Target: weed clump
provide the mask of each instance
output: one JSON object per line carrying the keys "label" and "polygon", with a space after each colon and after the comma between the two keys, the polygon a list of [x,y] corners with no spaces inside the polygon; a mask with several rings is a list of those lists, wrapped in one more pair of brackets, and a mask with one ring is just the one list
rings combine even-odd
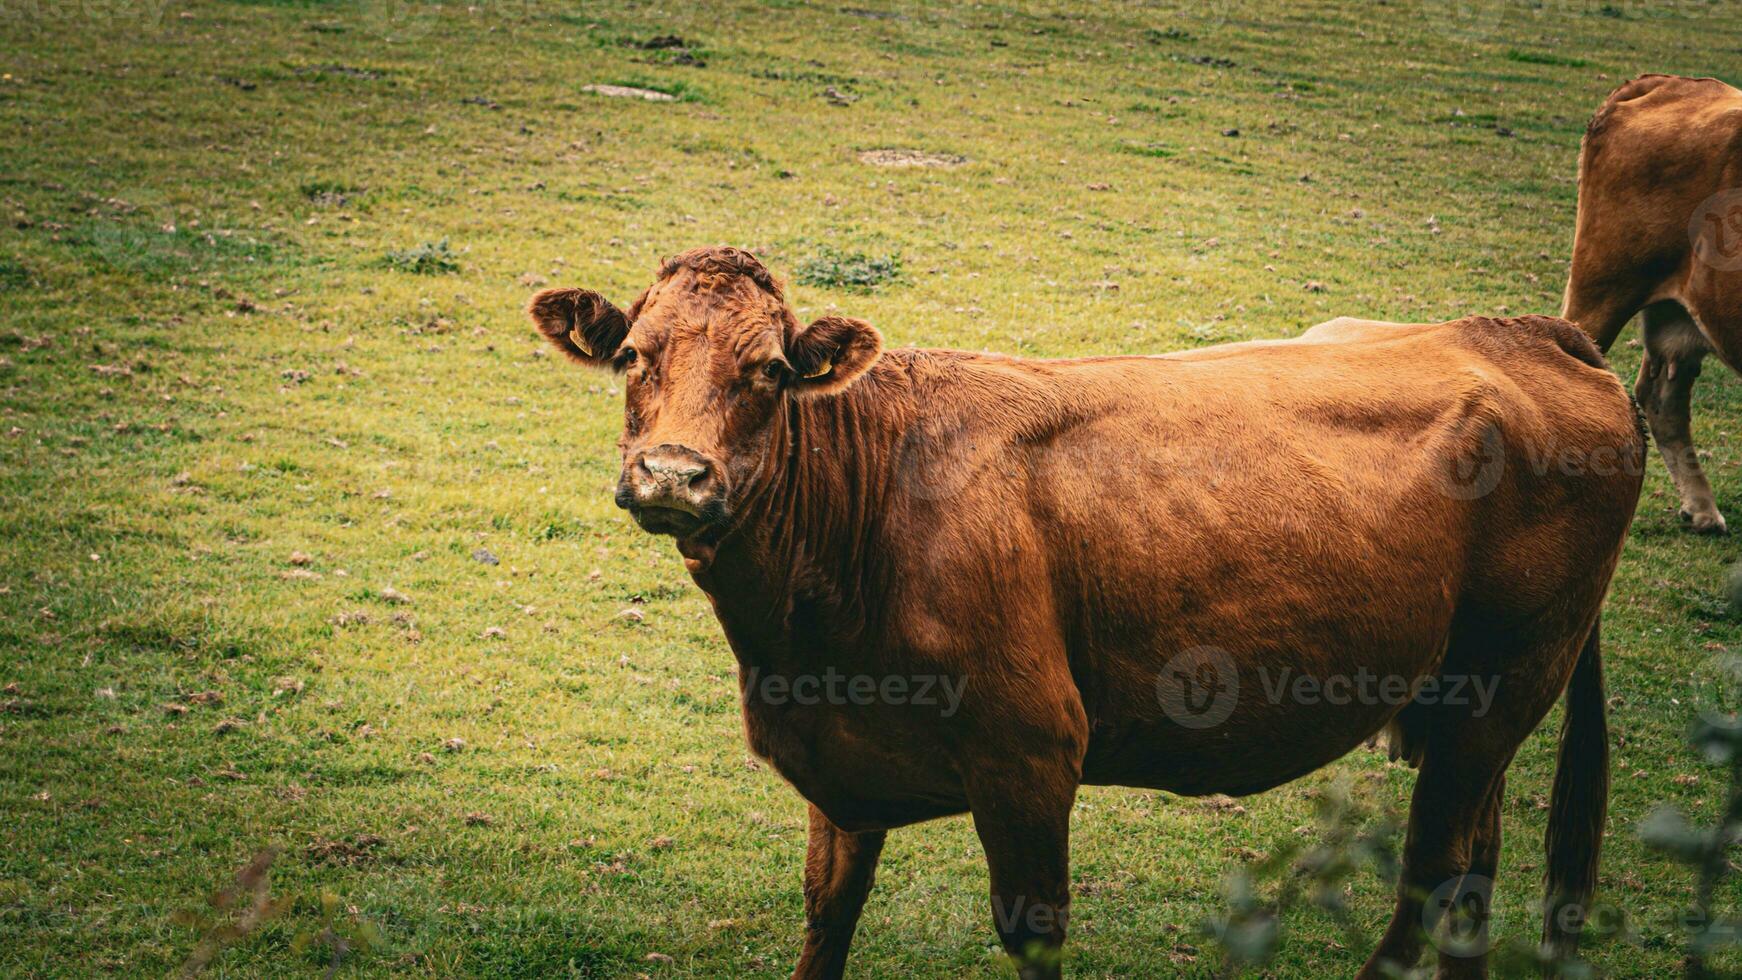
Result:
{"label": "weed clump", "polygon": [[444,238],[438,242],[422,244],[414,248],[399,250],[390,250],[385,257],[386,264],[391,268],[415,274],[428,275],[451,274],[459,271],[460,266],[449,245],[448,240]]}
{"label": "weed clump", "polygon": [[843,252],[830,246],[824,246],[814,255],[800,264],[796,271],[796,280],[807,285],[861,292],[869,292],[879,287],[899,281],[902,275],[902,261],[898,252],[877,256],[859,252]]}

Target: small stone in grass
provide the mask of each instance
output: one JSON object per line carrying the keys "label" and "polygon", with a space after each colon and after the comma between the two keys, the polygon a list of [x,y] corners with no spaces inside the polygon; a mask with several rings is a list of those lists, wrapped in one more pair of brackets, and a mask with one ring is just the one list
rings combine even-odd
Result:
{"label": "small stone in grass", "polygon": [[477,561],[484,564],[494,566],[500,563],[498,557],[487,548],[480,547],[474,550],[472,557]]}
{"label": "small stone in grass", "polygon": [[481,635],[482,639],[503,639],[507,637],[506,631],[500,627],[492,626],[485,629]]}
{"label": "small stone in grass", "polygon": [[654,850],[660,850],[667,849],[673,846],[675,842],[670,836],[660,835],[652,839],[649,843],[650,848]]}
{"label": "small stone in grass", "polygon": [[674,959],[670,955],[658,952],[650,952],[645,955],[645,960],[652,963],[667,964],[673,963]]}
{"label": "small stone in grass", "polygon": [[463,738],[453,737],[443,741],[443,749],[450,752],[458,752],[463,750],[466,744]]}

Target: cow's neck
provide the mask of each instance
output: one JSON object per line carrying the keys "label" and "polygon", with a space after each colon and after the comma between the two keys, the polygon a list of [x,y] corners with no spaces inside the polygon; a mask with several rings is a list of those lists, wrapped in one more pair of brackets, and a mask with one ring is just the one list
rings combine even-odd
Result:
{"label": "cow's neck", "polygon": [[751,494],[734,529],[710,549],[681,544],[696,582],[706,591],[741,663],[771,669],[816,670],[864,653],[865,641],[883,635],[881,601],[892,593],[899,557],[886,548],[888,522],[905,520],[916,498],[934,503],[948,498],[1008,444],[1045,445],[1063,429],[1103,416],[1110,394],[1080,383],[1053,364],[941,351],[889,351],[861,380],[837,396],[794,401],[775,439],[786,450],[773,474]]}
{"label": "cow's neck", "polygon": [[873,601],[886,566],[878,545],[895,448],[909,407],[907,394],[868,377],[835,397],[793,400],[774,441],[784,451],[762,484],[747,500],[732,532],[710,547],[682,546],[694,579],[709,597],[741,664],[769,669],[818,668],[817,656],[850,655],[851,637],[872,634],[870,620],[878,614]]}

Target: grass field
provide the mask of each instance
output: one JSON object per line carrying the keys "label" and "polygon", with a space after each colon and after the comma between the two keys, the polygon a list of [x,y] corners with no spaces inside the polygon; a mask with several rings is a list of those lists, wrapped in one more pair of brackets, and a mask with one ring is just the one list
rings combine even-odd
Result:
{"label": "grass field", "polygon": [[[801,945],[804,807],[742,744],[731,653],[668,541],[642,535],[610,503],[621,400],[613,381],[544,357],[520,310],[536,285],[587,285],[627,303],[666,253],[721,241],[750,247],[789,278],[801,317],[834,308],[875,322],[892,343],[1055,355],[1156,351],[1292,333],[1336,314],[1422,321],[1476,312],[1557,312],[1570,248],[1578,139],[1591,111],[1618,82],[1645,70],[1742,78],[1742,15],[1732,3],[1398,0],[1382,3],[893,6],[560,4],[513,0],[435,7],[301,0],[6,0],[0,17],[0,702],[0,975],[166,974],[186,963],[219,913],[205,901],[265,849],[280,914],[224,949],[211,969],[225,977],[319,972],[348,934],[341,975],[784,975]],[[1691,876],[1643,850],[1634,829],[1661,799],[1710,821],[1725,781],[1684,747],[1697,706],[1725,697],[1715,659],[1742,644],[1722,587],[1738,543],[1684,535],[1656,456],[1605,621],[1616,773],[1602,896],[1631,914],[1632,933],[1591,945],[1593,962],[1613,976],[1660,976],[1678,969]],[[1359,751],[1325,772],[1239,805],[1114,789],[1085,790],[1075,825],[1071,969],[1077,976],[1213,975],[1217,956],[1198,934],[1228,869],[1312,831],[1313,796],[1344,780],[1375,805],[1403,807],[1411,772]],[[981,851],[965,818],[894,833],[851,962],[858,976],[1010,975],[989,923]],[[1509,781],[1499,932],[1532,939],[1554,719],[1521,752]],[[1694,417],[1723,510],[1742,516],[1742,383],[1710,363]],[[1317,912],[1289,915],[1275,976],[1347,976],[1367,955]],[[1357,920],[1375,934],[1390,909],[1386,885],[1363,877],[1348,892]],[[869,150],[921,151],[950,166],[893,167],[860,159]],[[595,83],[660,89],[669,102],[600,96]],[[1631,380],[1639,352],[1618,344],[1615,368]]]}

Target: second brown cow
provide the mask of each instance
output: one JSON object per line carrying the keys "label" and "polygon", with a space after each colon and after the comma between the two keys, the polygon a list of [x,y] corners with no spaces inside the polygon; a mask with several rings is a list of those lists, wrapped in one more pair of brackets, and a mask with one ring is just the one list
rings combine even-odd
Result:
{"label": "second brown cow", "polygon": [[1681,498],[1681,516],[1696,532],[1723,533],[1727,527],[1696,453],[1690,430],[1690,396],[1705,356],[1713,351],[1731,370],[1742,370],[1742,92],[1716,79],[1645,74],[1619,87],[1596,113],[1583,140],[1579,169],[1579,200],[1572,264],[1562,315],[1587,330],[1605,352],[1635,313],[1642,314],[1644,351],[1635,391]]}
{"label": "second brown cow", "polygon": [[[738,661],[746,738],[810,803],[804,948],[794,976],[839,977],[888,829],[968,811],[988,860],[995,928],[1027,978],[1057,976],[1070,899],[1068,824],[1079,785],[1112,783],[1189,794],[1252,794],[1316,770],[1386,729],[1396,750],[1419,765],[1396,910],[1364,973],[1419,959],[1443,898],[1481,906],[1498,865],[1504,774],[1519,744],[1568,690],[1548,841],[1549,941],[1568,951],[1595,881],[1608,784],[1598,613],[1638,496],[1644,441],[1627,396],[1586,336],[1564,321],[1540,317],[1407,326],[1336,320],[1291,341],[1242,344],[1168,356],[1039,361],[943,350],[887,349],[865,321],[831,316],[801,325],[769,271],[744,251],[713,247],[667,259],[654,284],[624,310],[583,289],[546,290],[530,306],[537,328],[573,360],[623,371],[626,400],[618,500],[646,530],[673,535],[690,575],[709,598]],[[1482,957],[1444,950],[1444,974],[1480,975]]]}

